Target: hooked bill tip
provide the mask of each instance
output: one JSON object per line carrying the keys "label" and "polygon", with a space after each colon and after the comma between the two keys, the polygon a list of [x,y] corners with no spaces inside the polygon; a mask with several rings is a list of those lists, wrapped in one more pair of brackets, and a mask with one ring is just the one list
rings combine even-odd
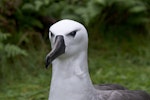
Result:
{"label": "hooked bill tip", "polygon": [[47,65],[46,63],[45,68],[48,69],[48,64]]}
{"label": "hooked bill tip", "polygon": [[47,70],[51,62],[50,58],[47,56],[45,62],[45,67]]}

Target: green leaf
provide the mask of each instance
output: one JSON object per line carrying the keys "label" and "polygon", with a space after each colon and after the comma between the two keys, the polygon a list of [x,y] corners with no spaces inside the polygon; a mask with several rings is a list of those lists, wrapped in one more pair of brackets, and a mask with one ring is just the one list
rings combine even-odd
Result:
{"label": "green leaf", "polygon": [[3,49],[4,45],[1,43],[0,44],[0,53]]}
{"label": "green leaf", "polygon": [[23,5],[22,8],[24,10],[31,10],[35,11],[35,9],[34,5],[30,4],[31,3],[27,3]]}
{"label": "green leaf", "polygon": [[35,10],[38,11],[39,11],[42,5],[44,5],[43,1],[37,0],[33,3],[35,3]]}
{"label": "green leaf", "polygon": [[10,35],[9,33],[4,33],[0,32],[0,41],[6,40]]}
{"label": "green leaf", "polygon": [[133,13],[137,13],[142,12],[147,10],[145,6],[136,6],[132,7],[129,11]]}
{"label": "green leaf", "polygon": [[106,4],[106,0],[95,0],[95,1],[97,4],[105,6]]}
{"label": "green leaf", "polygon": [[48,5],[50,2],[50,0],[43,0],[45,5]]}
{"label": "green leaf", "polygon": [[10,44],[7,44],[4,48],[5,53],[6,51],[6,56],[9,57],[13,57],[19,55],[27,56],[28,55],[26,51],[22,49],[21,50],[18,46]]}
{"label": "green leaf", "polygon": [[37,19],[32,19],[31,23],[32,25],[42,29],[43,27],[42,23]]}

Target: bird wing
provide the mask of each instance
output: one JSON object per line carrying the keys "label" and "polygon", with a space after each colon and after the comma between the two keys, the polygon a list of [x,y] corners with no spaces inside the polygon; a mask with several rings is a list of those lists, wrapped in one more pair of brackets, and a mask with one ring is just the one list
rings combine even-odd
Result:
{"label": "bird wing", "polygon": [[127,90],[127,88],[121,85],[117,84],[101,84],[97,85],[94,85],[95,89],[102,90]]}
{"label": "bird wing", "polygon": [[104,91],[106,90],[100,90],[102,91],[98,91],[100,92],[98,97],[100,97],[99,100],[150,100],[150,95],[144,91],[137,91],[123,90],[110,90]]}

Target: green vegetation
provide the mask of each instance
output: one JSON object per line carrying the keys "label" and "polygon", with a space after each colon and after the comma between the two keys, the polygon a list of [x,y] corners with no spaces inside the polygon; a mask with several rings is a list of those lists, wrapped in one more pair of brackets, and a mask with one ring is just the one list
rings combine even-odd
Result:
{"label": "green vegetation", "polygon": [[148,78],[150,75],[150,39],[150,1],[148,0],[87,0],[89,1],[83,0],[78,1],[76,0],[32,0],[34,1],[28,0],[1,0],[0,3],[0,100],[47,100],[48,96],[51,73],[51,67],[47,71],[44,64],[45,64],[44,60],[46,55],[50,49],[50,44],[48,38],[48,30],[49,26],[58,20],[66,18],[73,19],[78,21],[82,23],[87,27],[89,34],[89,68],[92,79],[94,83],[118,83],[123,85],[130,89],[140,89],[148,91],[150,94],[150,79]]}

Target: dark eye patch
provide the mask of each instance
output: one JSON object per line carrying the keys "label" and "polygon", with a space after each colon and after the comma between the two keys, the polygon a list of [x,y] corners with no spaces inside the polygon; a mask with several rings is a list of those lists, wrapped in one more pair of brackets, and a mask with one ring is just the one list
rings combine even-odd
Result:
{"label": "dark eye patch", "polygon": [[54,37],[54,35],[51,31],[50,33],[51,37]]}
{"label": "dark eye patch", "polygon": [[74,31],[73,31],[66,35],[69,35],[67,36],[75,37],[75,36],[77,32],[77,30],[76,30]]}

